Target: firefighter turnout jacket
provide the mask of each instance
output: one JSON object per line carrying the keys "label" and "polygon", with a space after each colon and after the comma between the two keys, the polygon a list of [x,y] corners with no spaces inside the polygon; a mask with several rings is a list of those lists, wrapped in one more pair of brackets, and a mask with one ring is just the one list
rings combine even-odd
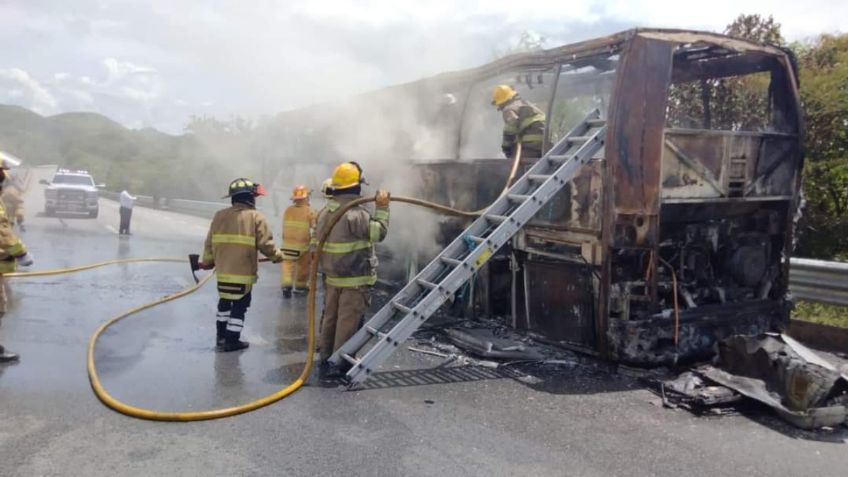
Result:
{"label": "firefighter turnout jacket", "polygon": [[285,211],[283,217],[282,240],[282,251],[286,259],[296,259],[309,250],[314,232],[316,217],[316,212],[306,203],[300,203],[289,206]]}
{"label": "firefighter turnout jacket", "polygon": [[[319,268],[324,274],[327,285],[344,288],[349,287],[371,286],[376,283],[377,277],[376,271],[377,260],[374,248],[375,243],[380,242],[386,237],[389,219],[389,208],[377,208],[373,216],[361,205],[347,211],[331,231],[325,242]],[[319,212],[317,222],[317,236],[321,237],[329,223],[335,216],[340,208],[351,201],[360,198],[355,194],[338,194]]]}
{"label": "firefighter turnout jacket", "polygon": [[236,203],[229,208],[218,211],[213,219],[204,245],[203,262],[215,266],[219,296],[225,299],[238,300],[251,291],[252,285],[257,281],[258,261],[257,250],[273,261],[282,261],[282,253],[276,248],[271,230],[263,214],[247,204]]}
{"label": "firefighter turnout jacket", "polygon": [[0,274],[16,272],[17,267],[17,263],[15,259],[24,255],[27,251],[23,243],[12,230],[10,217],[7,215],[5,207],[0,200]]}
{"label": "firefighter turnout jacket", "polygon": [[544,136],[546,116],[540,109],[533,104],[519,97],[514,97],[499,108],[502,112],[504,124],[502,146],[502,150],[507,157],[513,157],[516,145],[521,142],[523,151],[528,151],[532,154],[541,150]]}

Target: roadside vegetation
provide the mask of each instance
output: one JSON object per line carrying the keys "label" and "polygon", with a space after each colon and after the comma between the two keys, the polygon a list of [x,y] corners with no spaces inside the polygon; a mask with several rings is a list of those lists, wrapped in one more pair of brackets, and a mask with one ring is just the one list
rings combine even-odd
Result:
{"label": "roadside vegetation", "polygon": [[804,321],[829,325],[844,328],[848,328],[848,307],[804,301],[797,302],[792,314],[792,318]]}

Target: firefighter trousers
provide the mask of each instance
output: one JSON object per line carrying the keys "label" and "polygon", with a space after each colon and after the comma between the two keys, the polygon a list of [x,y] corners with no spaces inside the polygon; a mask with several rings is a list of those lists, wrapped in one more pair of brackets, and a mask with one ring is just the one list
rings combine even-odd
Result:
{"label": "firefighter trousers", "polygon": [[[223,298],[219,298],[218,307],[219,316],[217,321],[222,324],[227,323],[224,327],[226,338],[238,339],[244,326],[244,322],[247,310],[251,304],[252,294],[249,292],[238,300],[232,300]],[[220,315],[229,312],[229,316],[222,316]]]}
{"label": "firefighter trousers", "polygon": [[313,254],[310,250],[302,253],[297,260],[282,260],[281,283],[282,288],[293,288],[305,290],[308,289],[309,277],[309,273],[313,257]]}
{"label": "firefighter trousers", "polygon": [[357,331],[370,304],[370,286],[352,287],[337,287],[325,284],[324,306],[321,326],[320,347],[321,360],[325,361]]}

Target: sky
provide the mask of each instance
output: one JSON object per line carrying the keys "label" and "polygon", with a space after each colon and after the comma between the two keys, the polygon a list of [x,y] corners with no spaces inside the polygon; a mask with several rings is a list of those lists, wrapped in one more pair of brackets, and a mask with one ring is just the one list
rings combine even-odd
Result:
{"label": "sky", "polygon": [[685,28],[720,31],[740,13],[771,14],[783,27],[784,36],[791,41],[809,39],[821,33],[848,32],[848,1],[716,0],[698,2],[658,0],[535,0],[527,3],[503,0],[277,0],[0,0],[0,103],[24,106],[46,116],[75,110],[99,112],[131,128],[153,127],[172,134],[181,133],[191,115],[237,116],[256,119],[283,111],[448,71],[484,64],[515,43],[524,30],[546,38],[546,47],[597,37],[636,26]]}

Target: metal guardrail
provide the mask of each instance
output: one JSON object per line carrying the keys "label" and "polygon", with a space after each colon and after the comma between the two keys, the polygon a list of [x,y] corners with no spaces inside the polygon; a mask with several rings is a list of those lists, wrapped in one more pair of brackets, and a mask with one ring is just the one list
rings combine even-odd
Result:
{"label": "metal guardrail", "polygon": [[[137,195],[135,203],[137,205],[154,208],[154,202],[153,197],[147,196]],[[117,192],[101,190],[99,194],[101,197],[116,201],[119,201],[120,192]]]}
{"label": "metal guardrail", "polygon": [[[219,210],[230,206],[230,202],[225,200],[218,202],[200,201],[183,199],[163,198],[159,198],[158,203],[155,205],[153,196],[136,195],[135,205],[140,206],[182,213],[207,218],[211,218]],[[100,191],[100,196],[109,200],[119,201],[120,193],[112,191]],[[261,207],[258,209],[267,215],[272,212],[267,208]]]}
{"label": "metal guardrail", "polygon": [[789,278],[790,290],[794,298],[844,306],[848,306],[848,263],[799,258],[792,258],[790,264],[790,274]]}

